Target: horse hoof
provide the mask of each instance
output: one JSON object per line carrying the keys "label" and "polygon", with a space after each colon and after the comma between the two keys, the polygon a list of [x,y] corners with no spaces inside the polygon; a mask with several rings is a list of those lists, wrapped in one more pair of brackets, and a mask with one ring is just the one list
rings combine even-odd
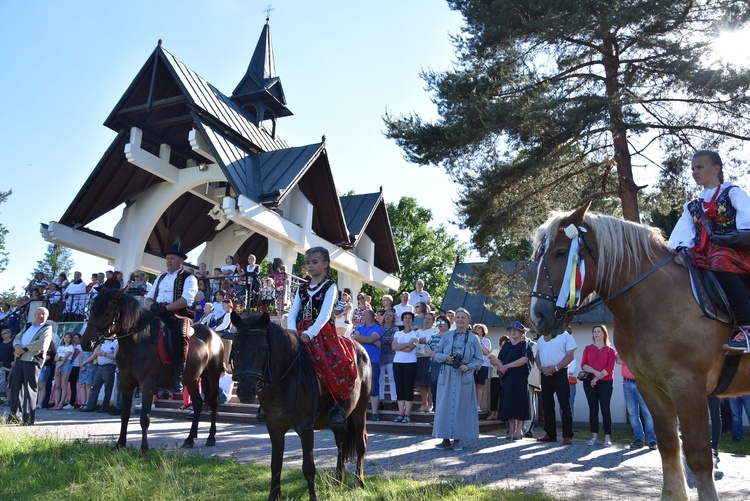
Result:
{"label": "horse hoof", "polygon": [[214,446],[215,446],[216,443],[215,438],[208,438],[206,441],[205,446],[209,447]]}
{"label": "horse hoof", "polygon": [[181,447],[182,448],[193,448],[194,444],[195,443],[191,440],[185,440]]}

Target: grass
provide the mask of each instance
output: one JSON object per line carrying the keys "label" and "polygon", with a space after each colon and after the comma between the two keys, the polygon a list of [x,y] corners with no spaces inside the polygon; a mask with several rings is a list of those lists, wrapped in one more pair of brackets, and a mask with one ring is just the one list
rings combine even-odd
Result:
{"label": "grass", "polygon": [[[10,432],[0,426],[0,491],[3,499],[34,500],[46,497],[58,500],[161,500],[263,500],[267,498],[270,485],[270,467],[153,449],[143,459],[137,449],[129,448],[115,452],[106,445],[89,443],[85,441],[66,441]],[[316,485],[320,499],[339,501],[366,500],[400,501],[453,500],[469,500],[546,501],[555,499],[543,494],[498,490],[462,482],[448,483],[369,475],[366,489],[355,489],[352,475],[348,475],[346,484],[340,485],[335,481],[332,470],[318,469]],[[282,474],[282,494],[285,499],[308,499],[307,484],[300,471],[284,470]]]}

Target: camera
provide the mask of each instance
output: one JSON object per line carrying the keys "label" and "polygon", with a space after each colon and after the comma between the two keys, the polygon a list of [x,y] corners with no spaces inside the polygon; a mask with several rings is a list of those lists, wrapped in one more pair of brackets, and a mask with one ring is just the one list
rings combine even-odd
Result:
{"label": "camera", "polygon": [[456,369],[458,369],[462,364],[462,356],[458,355],[453,355],[453,361],[451,362],[451,366]]}

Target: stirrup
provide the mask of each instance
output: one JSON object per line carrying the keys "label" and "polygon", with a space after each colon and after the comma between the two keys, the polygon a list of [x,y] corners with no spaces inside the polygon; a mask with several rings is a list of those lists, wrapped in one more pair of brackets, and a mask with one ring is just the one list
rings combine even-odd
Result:
{"label": "stirrup", "polygon": [[730,341],[723,346],[728,355],[741,355],[750,353],[750,334],[744,328],[740,326],[737,331],[733,331]]}
{"label": "stirrup", "polygon": [[328,414],[328,424],[331,429],[341,429],[346,427],[346,417],[342,408],[338,405],[334,405],[330,410]]}

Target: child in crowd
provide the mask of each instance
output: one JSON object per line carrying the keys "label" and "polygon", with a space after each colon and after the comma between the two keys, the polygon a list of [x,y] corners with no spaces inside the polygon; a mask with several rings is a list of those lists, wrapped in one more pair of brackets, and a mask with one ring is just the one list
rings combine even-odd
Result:
{"label": "child in crowd", "polygon": [[263,308],[267,308],[273,305],[275,297],[276,292],[274,284],[274,279],[269,276],[264,279],[264,283],[261,292],[261,296],[260,303]]}

